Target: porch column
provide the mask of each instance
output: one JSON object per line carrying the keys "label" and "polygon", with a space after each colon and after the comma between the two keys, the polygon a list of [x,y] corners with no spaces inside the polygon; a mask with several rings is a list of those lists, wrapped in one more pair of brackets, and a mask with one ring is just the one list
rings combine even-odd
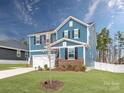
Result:
{"label": "porch column", "polygon": [[85,50],[85,46],[83,46],[83,60],[84,58],[83,62],[84,60],[84,65],[86,65],[86,61]]}

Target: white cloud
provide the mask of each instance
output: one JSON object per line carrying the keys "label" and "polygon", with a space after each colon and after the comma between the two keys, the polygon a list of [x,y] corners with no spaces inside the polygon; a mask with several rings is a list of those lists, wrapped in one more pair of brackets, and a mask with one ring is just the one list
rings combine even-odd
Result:
{"label": "white cloud", "polygon": [[91,19],[95,12],[98,5],[99,5],[100,1],[101,0],[92,0],[92,4],[90,6],[89,4],[88,11],[85,15],[84,19],[85,21],[89,21]]}
{"label": "white cloud", "polygon": [[109,8],[113,8],[116,4],[117,0],[109,0],[108,5]]}
{"label": "white cloud", "polygon": [[108,8],[111,9],[116,9],[119,10],[115,12],[123,11],[124,13],[124,0],[109,0],[108,3]]}
{"label": "white cloud", "polygon": [[41,0],[26,0],[22,2],[18,1],[20,0],[15,0],[14,3],[17,10],[16,16],[22,21],[26,24],[36,26],[37,25],[35,21],[32,17],[32,13],[33,14],[35,13],[33,12],[39,8],[33,6]]}
{"label": "white cloud", "polygon": [[114,24],[113,22],[110,22],[107,27],[109,29],[111,29]]}
{"label": "white cloud", "polygon": [[[110,10],[111,13],[111,10],[114,11],[114,15],[113,13],[111,21],[108,25],[107,28],[110,29],[111,29],[114,24],[115,20],[114,19],[115,16],[117,19],[118,14],[120,14],[124,13],[124,0],[109,0],[107,5],[109,10]],[[116,16],[116,14],[117,14],[117,15]]]}

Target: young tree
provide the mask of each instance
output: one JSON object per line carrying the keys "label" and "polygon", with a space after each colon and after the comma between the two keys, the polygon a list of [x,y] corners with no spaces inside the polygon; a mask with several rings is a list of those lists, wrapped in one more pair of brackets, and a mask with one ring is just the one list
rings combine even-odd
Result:
{"label": "young tree", "polygon": [[109,35],[109,30],[107,28],[103,28],[100,33],[97,34],[97,50],[99,51],[99,55],[100,61],[106,62],[104,61],[106,61],[105,54],[106,56],[106,52],[108,49],[108,44],[112,43],[111,42],[111,39]]}
{"label": "young tree", "polygon": [[124,34],[123,36],[124,33],[123,33],[119,31],[115,34],[115,40],[117,48],[118,53],[115,55],[117,55],[117,59],[119,62],[120,64],[120,60],[119,60],[121,57],[121,47],[124,46]]}
{"label": "young tree", "polygon": [[49,63],[49,76],[50,84],[52,84],[52,80],[51,71],[51,48],[50,43],[51,45],[50,40],[50,35],[49,34],[47,35],[48,39],[46,41],[47,54],[48,55]]}

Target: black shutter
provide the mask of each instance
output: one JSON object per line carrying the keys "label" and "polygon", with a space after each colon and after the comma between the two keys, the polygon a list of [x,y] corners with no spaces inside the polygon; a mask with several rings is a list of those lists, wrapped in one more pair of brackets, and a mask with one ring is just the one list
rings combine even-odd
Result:
{"label": "black shutter", "polygon": [[74,29],[72,32],[72,38],[74,38]]}
{"label": "black shutter", "polygon": [[36,43],[36,37],[34,35],[34,46]]}
{"label": "black shutter", "polygon": [[63,38],[64,36],[64,31],[63,33]]}
{"label": "black shutter", "polygon": [[65,59],[68,59],[68,50],[69,49],[65,48]]}
{"label": "black shutter", "polygon": [[42,44],[42,36],[40,36],[40,44]]}
{"label": "black shutter", "polygon": [[75,47],[75,59],[78,59],[78,49],[79,48]]}
{"label": "black shutter", "polygon": [[68,38],[70,38],[70,31],[68,31]]}
{"label": "black shutter", "polygon": [[80,30],[78,30],[78,36],[80,39]]}

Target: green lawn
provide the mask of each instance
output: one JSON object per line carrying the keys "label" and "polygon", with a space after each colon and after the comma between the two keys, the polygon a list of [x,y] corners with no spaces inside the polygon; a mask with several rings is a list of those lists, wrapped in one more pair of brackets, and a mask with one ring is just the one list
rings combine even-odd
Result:
{"label": "green lawn", "polygon": [[[52,78],[58,80],[62,80],[64,82],[64,86],[62,90],[60,91],[52,92],[55,93],[124,93],[124,74],[119,74],[107,72],[101,71],[92,70],[94,71],[84,72],[52,72]],[[35,72],[32,72],[16,76],[5,79],[0,80],[0,93],[47,93],[40,89],[40,82],[44,80],[48,79],[49,73],[49,72],[42,71],[44,72],[37,71],[33,71]]]}
{"label": "green lawn", "polygon": [[12,69],[16,67],[26,67],[26,64],[0,64],[0,70],[3,70]]}

